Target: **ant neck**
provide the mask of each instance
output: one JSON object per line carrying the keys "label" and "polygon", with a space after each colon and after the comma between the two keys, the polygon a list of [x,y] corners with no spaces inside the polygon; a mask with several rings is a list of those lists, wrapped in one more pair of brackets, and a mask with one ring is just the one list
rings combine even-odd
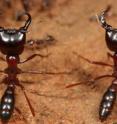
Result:
{"label": "ant neck", "polygon": [[8,67],[17,67],[17,65],[19,62],[19,55],[7,55],[6,58],[8,65]]}

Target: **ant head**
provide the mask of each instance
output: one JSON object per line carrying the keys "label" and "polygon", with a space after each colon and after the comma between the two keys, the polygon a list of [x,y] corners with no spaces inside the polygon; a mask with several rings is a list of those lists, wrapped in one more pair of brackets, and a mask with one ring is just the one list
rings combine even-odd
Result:
{"label": "ant head", "polygon": [[112,28],[112,26],[111,26],[106,23],[105,16],[106,12],[105,11],[101,13],[98,17],[99,21],[101,24],[101,25],[106,31],[105,37],[108,48],[112,51],[117,52],[117,29]]}
{"label": "ant head", "polygon": [[23,52],[25,41],[26,43],[26,33],[29,26],[31,22],[31,18],[30,14],[26,13],[24,14],[28,16],[28,18],[24,26],[19,28],[20,29],[5,29],[1,27],[0,28],[0,49],[3,54],[21,54]]}

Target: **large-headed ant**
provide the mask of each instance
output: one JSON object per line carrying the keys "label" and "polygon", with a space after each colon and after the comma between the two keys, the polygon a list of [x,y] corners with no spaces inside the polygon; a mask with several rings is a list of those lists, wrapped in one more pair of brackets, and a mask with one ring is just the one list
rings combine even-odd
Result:
{"label": "large-headed ant", "polygon": [[[58,74],[68,74],[71,72],[50,72],[32,71],[24,71],[18,68],[18,64],[21,64],[26,62],[32,59],[37,56],[42,57],[40,58],[47,57],[48,57],[49,53],[48,55],[34,54],[29,57],[21,62],[19,55],[23,53],[24,49],[24,46],[29,42],[26,42],[26,36],[27,30],[31,23],[31,17],[29,13],[25,13],[22,15],[26,15],[28,17],[27,21],[26,21],[24,26],[19,28],[20,29],[5,29],[2,27],[0,27],[0,49],[1,53],[5,55],[6,56],[6,60],[4,58],[0,58],[1,60],[7,61],[8,67],[4,70],[0,70],[0,73],[6,73],[7,75],[7,76],[3,81],[4,83],[8,85],[6,90],[5,90],[4,94],[1,99],[0,108],[0,116],[2,121],[8,121],[10,118],[12,114],[14,109],[15,99],[15,86],[19,86],[22,90],[29,106],[31,111],[32,115],[35,116],[35,113],[33,107],[32,107],[30,102],[28,98],[24,88],[19,82],[18,77],[17,79],[17,74],[25,73],[36,74],[51,74],[49,75]],[[16,110],[18,110],[17,107]]]}
{"label": "large-headed ant", "polygon": [[[103,66],[107,66],[113,68],[113,73],[110,75],[103,75],[95,78],[91,80],[86,81],[94,84],[97,80],[104,78],[109,77],[115,78],[114,79],[111,84],[108,88],[106,92],[104,94],[102,98],[102,100],[100,104],[99,111],[99,119],[102,121],[106,120],[108,116],[109,116],[111,112],[116,99],[117,87],[117,29],[114,28],[106,23],[105,16],[106,12],[105,11],[101,13],[98,17],[98,19],[101,24],[101,25],[105,30],[106,31],[105,36],[107,46],[109,49],[110,50],[114,52],[114,53],[112,56],[109,52],[108,55],[108,56],[112,58],[114,62],[114,63],[115,64],[111,65],[107,63],[102,62],[92,61],[80,55],[77,56],[79,57],[91,64],[94,64]],[[82,81],[81,83],[77,83],[71,84],[65,87],[68,88],[78,85],[82,84]]]}
{"label": "large-headed ant", "polygon": [[[26,43],[26,33],[29,26],[31,22],[31,18],[30,14],[26,13],[25,13],[28,17],[28,18],[24,26],[19,28],[20,29],[5,29],[2,27],[0,27],[0,49],[3,54],[6,55],[6,59],[8,66],[5,70],[2,71],[2,69],[0,72],[3,72],[7,74],[8,75],[4,80],[6,84],[8,84],[7,88],[4,93],[4,94],[1,99],[0,110],[0,116],[2,121],[8,121],[10,118],[14,109],[15,97],[14,91],[15,89],[15,85],[16,85],[20,86],[23,91],[27,101],[30,107],[32,113],[34,116],[34,112],[33,110],[26,94],[22,85],[20,85],[16,74],[23,73],[17,66],[18,64],[23,63],[20,60],[19,55],[23,52],[25,43]],[[30,56],[27,60],[27,61],[32,58]]]}

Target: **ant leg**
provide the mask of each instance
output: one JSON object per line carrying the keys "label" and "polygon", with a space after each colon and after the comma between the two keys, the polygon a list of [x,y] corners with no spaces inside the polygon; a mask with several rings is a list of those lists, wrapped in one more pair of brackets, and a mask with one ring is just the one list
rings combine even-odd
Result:
{"label": "ant leg", "polygon": [[72,71],[68,71],[58,72],[51,72],[39,71],[23,71],[21,69],[19,73],[21,74],[22,73],[37,74],[43,74],[52,75],[56,75],[67,74],[65,75],[70,74],[71,74],[73,70]]}
{"label": "ant leg", "polygon": [[112,68],[114,66],[107,63],[99,61],[92,61],[80,55],[79,55],[75,52],[73,53],[77,55],[77,56],[91,64],[93,64],[103,66],[107,66]]}
{"label": "ant leg", "polygon": [[[95,81],[99,80],[103,78],[110,77],[116,77],[113,75],[102,75],[100,76],[90,80],[84,82],[86,82],[92,83],[90,84],[97,82]],[[66,86],[65,88],[68,88],[73,87],[79,85],[84,84],[86,83],[82,82],[78,83],[74,83]]]}
{"label": "ant leg", "polygon": [[29,84],[35,83],[31,81],[21,81],[22,84],[28,83]]}
{"label": "ant leg", "polygon": [[42,58],[47,57],[51,54],[44,55],[38,54],[34,54],[32,55],[25,60],[19,62],[18,64],[21,64],[26,62],[36,57],[37,56],[41,57]]}
{"label": "ant leg", "polygon": [[31,104],[27,95],[24,88],[21,84],[17,84],[19,87],[20,85],[20,87],[23,92],[27,102],[29,106],[31,112],[34,118],[35,114],[34,109]]}

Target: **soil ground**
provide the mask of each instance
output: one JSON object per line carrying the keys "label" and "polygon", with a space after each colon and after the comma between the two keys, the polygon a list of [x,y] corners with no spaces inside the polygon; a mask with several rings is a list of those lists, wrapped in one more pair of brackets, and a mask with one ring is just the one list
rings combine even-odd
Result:
{"label": "soil ground", "polygon": [[[39,75],[35,74],[24,74],[18,75],[19,80],[25,88],[30,101],[35,111],[35,117],[33,117],[28,106],[25,98],[23,93],[19,87],[16,88],[16,102],[15,106],[20,109],[21,113],[20,114],[14,110],[14,113],[9,122],[9,124],[26,124],[24,123],[33,124],[117,124],[117,111],[116,102],[112,112],[105,122],[100,122],[98,115],[100,102],[102,98],[103,94],[111,83],[112,79],[108,78],[97,81],[93,89],[94,84],[90,85],[87,84],[87,80],[91,79],[98,76],[105,74],[111,74],[112,70],[111,68],[94,65],[88,63],[77,56],[79,54],[91,60],[100,61],[104,61],[112,64],[112,60],[108,60],[107,52],[110,52],[107,47],[105,41],[105,32],[97,21],[91,21],[91,18],[103,11],[108,5],[112,6],[111,12],[117,13],[116,2],[113,0],[75,0],[60,0],[52,1],[51,6],[46,8],[42,9],[41,2],[45,2],[43,1],[34,0],[31,6],[31,10],[29,11],[32,16],[32,23],[28,31],[27,36],[27,40],[32,39],[41,39],[45,38],[47,34],[52,35],[56,40],[50,45],[44,45],[44,47],[42,42],[42,47],[36,48],[30,46],[25,48],[24,53],[20,56],[22,60],[26,58],[34,53],[38,53],[46,55],[50,53],[49,57],[44,58],[36,57],[32,60],[19,66],[23,70],[31,70],[51,72],[60,72],[65,71],[65,72],[73,70],[71,74],[65,74],[51,75],[43,74]],[[23,10],[21,3],[21,1],[17,1],[13,0],[10,8],[6,6],[1,1],[1,12],[0,25],[9,28],[15,27],[19,27],[23,25],[23,21],[17,22],[14,18],[17,12],[19,12]],[[113,16],[108,18],[108,23],[116,27],[117,27],[116,20],[117,22],[117,17]],[[84,82],[83,85],[78,86],[66,89],[65,86],[76,82]],[[0,84],[0,89],[1,97],[6,87],[4,84]],[[2,61],[0,61],[0,68],[3,69],[8,66]],[[2,73],[0,78],[1,80],[6,76]],[[1,54],[1,56],[5,56]]]}

